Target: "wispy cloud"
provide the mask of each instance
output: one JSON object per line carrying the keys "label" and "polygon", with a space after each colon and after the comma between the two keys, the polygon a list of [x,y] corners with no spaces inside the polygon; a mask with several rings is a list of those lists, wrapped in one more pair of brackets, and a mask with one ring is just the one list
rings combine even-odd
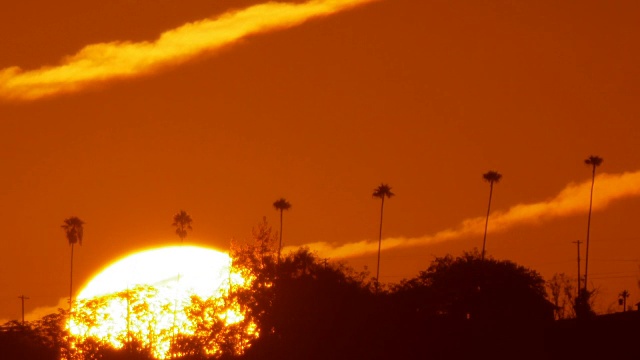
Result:
{"label": "wispy cloud", "polygon": [[178,65],[203,54],[211,53],[250,35],[292,27],[314,18],[330,15],[353,7],[375,1],[376,0],[312,0],[305,3],[299,4],[270,2],[227,13],[217,17],[186,24],[180,27],[162,33],[157,40],[150,42],[116,42],[92,44],[85,47],[75,54],[64,58],[61,64],[28,71],[15,67],[11,67],[0,70],[0,99],[11,100],[33,100],[44,97],[80,91],[90,86],[114,80],[148,75],[165,68]]}
{"label": "wispy cloud", "polygon": [[[44,306],[38,307],[26,313],[24,317],[26,321],[34,321],[39,320],[44,316],[57,313],[59,309],[68,309],[68,297],[58,299],[57,305],[48,306]],[[4,324],[12,320],[20,320],[18,319],[0,319],[0,325]]]}
{"label": "wispy cloud", "polygon": [[[528,224],[536,224],[553,219],[587,212],[588,208],[591,179],[579,184],[572,183],[568,185],[554,197],[547,200],[534,203],[515,205],[505,211],[493,211],[489,223],[489,232],[502,232],[519,225]],[[601,174],[596,177],[593,204],[593,210],[601,210],[605,208],[612,202],[621,199],[640,196],[640,171],[617,174]],[[434,234],[415,238],[400,237],[382,239],[382,250],[422,246],[462,238],[467,236],[480,235],[484,232],[485,216],[481,216],[473,218],[465,219],[455,228],[443,230]],[[364,240],[357,242],[338,245],[325,242],[312,243],[304,245],[317,252],[321,257],[336,258],[346,258],[375,253],[378,249],[378,240]],[[286,251],[293,250],[289,247]]]}

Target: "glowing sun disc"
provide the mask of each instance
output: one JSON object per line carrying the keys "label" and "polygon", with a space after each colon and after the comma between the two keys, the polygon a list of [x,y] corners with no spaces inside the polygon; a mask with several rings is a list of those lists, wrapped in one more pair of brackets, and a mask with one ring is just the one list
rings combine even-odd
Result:
{"label": "glowing sun disc", "polygon": [[[195,246],[173,246],[142,251],[121,259],[107,267],[94,277],[78,295],[67,324],[70,333],[79,343],[88,338],[94,338],[120,349],[126,339],[136,339],[158,359],[169,358],[170,345],[176,334],[192,335],[197,328],[194,321],[206,327],[215,322],[213,318],[190,318],[188,309],[195,296],[205,301],[222,298],[231,291],[231,286],[243,283],[242,279],[231,273],[231,258],[226,254],[212,249]],[[226,303],[225,313],[218,315],[220,320],[224,320],[227,326],[231,326],[243,320],[244,316],[237,305]],[[210,354],[219,350],[212,345],[204,349]],[[255,325],[244,330],[257,335],[254,330]]]}
{"label": "glowing sun disc", "polygon": [[202,297],[210,297],[217,293],[220,289],[227,282],[229,274],[230,258],[227,254],[208,248],[196,246],[171,246],[142,251],[121,259],[104,269],[87,284],[77,296],[78,300],[90,299],[99,296],[116,293],[140,285],[150,285],[156,287],[179,287],[189,293],[198,295]]}

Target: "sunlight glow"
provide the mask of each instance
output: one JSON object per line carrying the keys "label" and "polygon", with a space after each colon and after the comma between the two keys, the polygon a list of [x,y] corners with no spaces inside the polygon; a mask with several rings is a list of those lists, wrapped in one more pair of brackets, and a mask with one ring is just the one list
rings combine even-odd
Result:
{"label": "sunlight glow", "polygon": [[[102,271],[90,281],[78,296],[68,322],[68,328],[75,340],[75,351],[79,353],[88,352],[86,339],[93,339],[99,343],[106,344],[118,349],[133,341],[140,347],[147,350],[160,359],[169,357],[171,348],[179,349],[181,341],[197,341],[199,335],[206,332],[208,336],[217,330],[219,336],[226,336],[220,328],[228,332],[230,327],[234,327],[233,333],[245,332],[245,344],[251,338],[257,336],[255,324],[245,318],[238,304],[230,300],[229,293],[235,288],[245,285],[246,281],[232,270],[230,257],[226,254],[207,248],[192,246],[174,246],[143,251],[119,260]],[[212,354],[218,351],[215,342],[203,345],[206,352]]]}

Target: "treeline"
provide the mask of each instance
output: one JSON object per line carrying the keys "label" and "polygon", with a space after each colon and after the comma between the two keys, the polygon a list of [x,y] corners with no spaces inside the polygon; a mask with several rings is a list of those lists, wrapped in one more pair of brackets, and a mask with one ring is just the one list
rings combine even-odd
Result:
{"label": "treeline", "polygon": [[[264,222],[255,229],[252,243],[233,245],[234,268],[251,284],[231,288],[223,301],[211,301],[195,298],[189,313],[195,321],[214,317],[228,310],[230,306],[239,307],[246,316],[240,321],[226,326],[223,321],[200,322],[195,334],[176,336],[167,357],[181,359],[441,359],[487,358],[498,359],[560,359],[583,357],[595,353],[596,333],[604,340],[604,334],[575,320],[560,322],[554,320],[555,305],[548,299],[545,280],[535,271],[508,261],[484,258],[476,251],[456,257],[448,256],[437,258],[414,278],[382,288],[366,273],[353,271],[343,263],[324,260],[304,248],[279,258],[271,228]],[[124,348],[116,349],[107,342],[92,338],[74,341],[64,329],[66,314],[62,311],[35,322],[10,322],[0,328],[1,359],[152,359],[152,351],[148,346],[133,338],[126,339]],[[626,338],[635,334],[631,325],[623,331]],[[611,354],[622,345],[611,343]],[[632,341],[626,341],[627,349],[631,348]],[[584,344],[585,339],[593,340],[592,344]],[[609,348],[600,344],[599,351]]]}

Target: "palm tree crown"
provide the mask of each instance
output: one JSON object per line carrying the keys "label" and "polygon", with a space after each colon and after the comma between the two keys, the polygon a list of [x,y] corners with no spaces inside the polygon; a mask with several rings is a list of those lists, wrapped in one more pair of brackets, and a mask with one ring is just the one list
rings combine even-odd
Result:
{"label": "palm tree crown", "polygon": [[274,208],[279,211],[280,211],[280,228],[279,237],[278,258],[278,262],[279,264],[282,245],[283,220],[283,212],[290,209],[291,208],[291,204],[284,198],[280,198],[273,203]]}
{"label": "palm tree crown", "polygon": [[284,198],[280,198],[273,203],[274,208],[279,211],[283,211],[288,210],[291,208],[291,204]]}
{"label": "palm tree crown", "polygon": [[498,183],[502,177],[502,175],[496,171],[492,171],[494,170],[490,171],[486,172],[488,173],[483,174],[483,179],[488,182],[492,184],[494,183]]}
{"label": "palm tree crown", "polygon": [[388,184],[382,183],[378,187],[374,189],[373,196],[374,197],[384,200],[385,197],[390,198],[395,195],[392,191],[391,193],[391,188]]}
{"label": "palm tree crown", "polygon": [[63,225],[61,226],[65,232],[69,245],[72,246],[76,244],[82,245],[83,233],[83,225],[85,224],[79,217],[73,216],[65,219]]}
{"label": "palm tree crown", "polygon": [[597,156],[592,155],[585,159],[585,164],[588,165],[593,166],[595,172],[595,168],[599,166],[603,163],[603,158],[601,158]]}
{"label": "palm tree crown", "polygon": [[174,221],[172,225],[176,227],[176,234],[180,237],[181,243],[187,235],[187,231],[192,231],[192,225],[191,227],[192,220],[191,216],[184,210],[180,210],[179,212],[174,215],[173,220]]}

